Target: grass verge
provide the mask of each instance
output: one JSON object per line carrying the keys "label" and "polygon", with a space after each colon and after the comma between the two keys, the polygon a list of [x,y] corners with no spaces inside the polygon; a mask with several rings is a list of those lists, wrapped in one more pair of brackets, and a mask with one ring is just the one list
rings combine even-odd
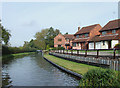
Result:
{"label": "grass verge", "polygon": [[35,52],[27,52],[23,53],[19,53],[15,54],[3,55],[1,58],[0,56],[0,61],[1,63],[1,59],[3,63],[7,62],[12,59],[19,57],[25,56],[33,54],[35,54]]}
{"label": "grass verge", "polygon": [[2,58],[7,58],[12,56],[15,57],[22,56],[26,55],[35,54],[35,52],[27,52],[23,53],[19,53],[15,54],[3,55]]}
{"label": "grass verge", "polygon": [[97,69],[101,67],[92,66],[84,64],[74,62],[62,59],[51,55],[45,54],[44,57],[56,64],[65,68],[72,71],[80,74],[83,75],[89,70],[92,69]]}

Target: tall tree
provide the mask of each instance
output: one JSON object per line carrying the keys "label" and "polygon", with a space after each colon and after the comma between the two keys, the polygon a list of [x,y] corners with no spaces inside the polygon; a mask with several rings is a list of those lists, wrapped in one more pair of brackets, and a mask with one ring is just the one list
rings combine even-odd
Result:
{"label": "tall tree", "polygon": [[58,35],[60,32],[58,29],[54,30],[54,28],[50,27],[51,28],[44,29],[40,32],[37,32],[35,35],[36,40],[36,44],[39,43],[39,44],[43,50],[44,49],[45,49],[49,47],[54,47],[54,37]]}
{"label": "tall tree", "polygon": [[0,22],[0,37],[1,35],[0,39],[2,43],[2,41],[6,44],[4,45],[8,45],[9,40],[11,35],[9,30],[6,30],[1,24]]}
{"label": "tall tree", "polygon": [[35,35],[36,41],[37,46],[38,45],[38,43],[41,48],[42,49],[46,49],[46,41],[48,33],[48,30],[50,29],[45,29],[41,30],[41,32],[37,32]]}

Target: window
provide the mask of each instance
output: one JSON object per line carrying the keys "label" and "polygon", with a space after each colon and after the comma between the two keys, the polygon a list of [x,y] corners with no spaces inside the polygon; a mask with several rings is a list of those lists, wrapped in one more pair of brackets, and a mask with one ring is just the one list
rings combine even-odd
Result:
{"label": "window", "polygon": [[116,30],[112,30],[112,33],[116,33]]}
{"label": "window", "polygon": [[76,35],[76,38],[79,38],[79,35]]}
{"label": "window", "polygon": [[101,35],[104,35],[108,33],[105,31],[101,33],[103,34]]}
{"label": "window", "polygon": [[62,41],[62,39],[58,39],[58,41]]}
{"label": "window", "polygon": [[88,37],[88,34],[85,34],[85,37]]}

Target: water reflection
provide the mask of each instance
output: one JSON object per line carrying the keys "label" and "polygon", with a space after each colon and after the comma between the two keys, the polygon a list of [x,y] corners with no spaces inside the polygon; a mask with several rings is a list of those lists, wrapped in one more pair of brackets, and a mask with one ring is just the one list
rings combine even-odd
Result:
{"label": "water reflection", "polygon": [[4,72],[2,72],[2,87],[7,87],[8,88],[12,87],[12,83],[11,85],[12,81],[8,73]]}
{"label": "water reflection", "polygon": [[45,60],[43,59],[41,55],[37,54],[35,55],[27,56],[20,58],[15,59],[10,62],[6,64],[4,64],[3,71],[7,71],[10,76],[12,80],[12,83],[10,82],[12,85],[17,86],[77,86],[79,82],[79,80],[64,72],[55,67]]}

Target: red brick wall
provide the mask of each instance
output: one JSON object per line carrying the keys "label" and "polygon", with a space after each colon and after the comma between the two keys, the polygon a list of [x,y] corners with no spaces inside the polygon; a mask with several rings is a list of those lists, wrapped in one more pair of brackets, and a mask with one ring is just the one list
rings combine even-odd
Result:
{"label": "red brick wall", "polygon": [[[54,39],[54,47],[58,47],[58,45],[60,45],[65,48],[66,48],[65,45],[65,39],[63,35],[62,34],[58,34]],[[62,39],[62,41],[58,41],[58,39]]]}
{"label": "red brick wall", "polygon": [[100,32],[99,32],[102,27],[99,25],[97,25],[94,29],[90,31],[90,39],[94,37],[95,36],[100,34]]}

